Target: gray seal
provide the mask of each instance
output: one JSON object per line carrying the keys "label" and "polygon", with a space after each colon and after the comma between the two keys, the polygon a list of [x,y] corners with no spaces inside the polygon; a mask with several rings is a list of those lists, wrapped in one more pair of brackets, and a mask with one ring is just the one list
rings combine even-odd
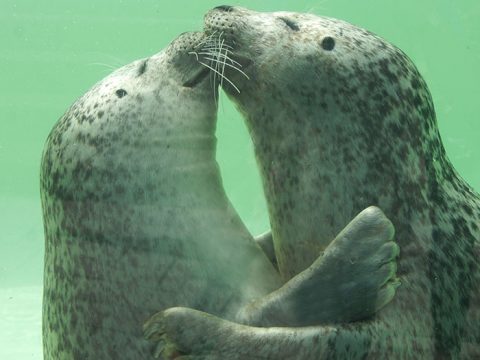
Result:
{"label": "gray seal", "polygon": [[[297,315],[279,311],[275,304],[285,301],[306,303],[304,292],[316,286],[324,289],[326,293],[339,291],[355,277],[361,285],[354,288],[344,300],[355,309],[348,318],[334,319],[336,304],[313,293],[308,302],[324,307],[324,313],[318,316],[325,321],[347,321],[370,315],[389,302],[395,292],[382,285],[392,277],[396,245],[391,241],[393,234],[392,225],[384,215],[374,210],[359,217],[367,221],[347,229],[355,230],[355,237],[340,236],[330,259],[343,253],[355,253],[355,240],[366,242],[368,251],[357,255],[362,261],[372,255],[382,258],[388,265],[372,273],[358,271],[358,264],[349,264],[350,277],[331,283],[321,277],[293,280],[282,286],[279,274],[246,229],[225,195],[215,155],[216,95],[209,80],[211,71],[201,50],[210,46],[203,33],[185,33],[160,53],[124,66],[101,81],[75,102],[55,126],[47,140],[42,158],[41,189],[46,241],[45,256],[43,315],[44,359],[151,359],[156,347],[142,337],[142,323],[156,312],[174,306],[187,306],[232,320],[258,325],[263,323],[282,324],[297,321]],[[325,261],[310,268],[310,274],[333,273],[333,269]],[[369,306],[351,300],[362,296]]]}
{"label": "gray seal", "polygon": [[434,107],[427,85],[410,59],[399,49],[370,32],[340,20],[290,12],[260,13],[236,7],[224,6],[207,13],[205,20],[205,31],[223,34],[224,42],[232,46],[232,55],[249,79],[233,69],[224,74],[236,87],[223,81],[223,87],[245,117],[253,141],[267,199],[272,227],[275,252],[281,274],[287,279],[304,270],[337,232],[355,213],[369,205],[378,205],[395,225],[397,241],[402,251],[398,264],[398,274],[402,283],[392,303],[377,313],[374,320],[354,324],[291,329],[244,327],[186,309],[169,309],[157,321],[173,345],[194,356],[209,354],[212,358],[245,359],[262,358],[285,359],[480,359],[480,197],[457,173],[448,159],[438,131]]}

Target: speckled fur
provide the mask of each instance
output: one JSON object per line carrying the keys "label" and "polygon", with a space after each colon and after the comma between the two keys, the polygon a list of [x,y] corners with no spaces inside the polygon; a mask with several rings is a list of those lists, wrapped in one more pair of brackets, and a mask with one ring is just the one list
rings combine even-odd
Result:
{"label": "speckled fur", "polygon": [[176,305],[190,306],[230,318],[233,310],[250,299],[266,294],[279,286],[280,282],[277,272],[255,243],[226,198],[215,158],[215,136],[216,107],[211,85],[208,78],[194,88],[182,86],[187,77],[193,76],[202,69],[189,53],[201,39],[201,33],[183,34],[165,50],[147,59],[136,61],[116,71],[93,87],[70,108],[55,126],[48,138],[43,155],[41,174],[41,187],[46,241],[43,316],[44,354],[45,360],[76,359],[152,359],[152,345],[142,337],[142,323],[155,312]]}
{"label": "speckled fur", "polygon": [[[240,95],[224,82],[224,88],[245,116],[253,141],[266,193],[279,268],[285,280],[306,268],[339,230],[360,210],[370,205],[378,205],[395,224],[397,241],[402,249],[397,271],[402,283],[393,302],[379,313],[374,320],[345,326],[300,328],[249,328],[192,312],[172,310],[164,317],[172,341],[190,353],[230,359],[480,359],[480,199],[478,194],[459,176],[446,156],[439,134],[432,99],[426,84],[414,65],[402,51],[372,33],[342,21],[312,15],[285,12],[259,13],[240,8],[222,7],[208,13],[205,20],[207,32],[221,32],[241,62],[242,56],[254,61],[246,70],[249,81],[233,70],[225,74],[240,88]],[[336,44],[332,50],[323,49],[321,44],[324,37],[332,37]],[[179,334],[183,318],[188,319],[189,329]]]}

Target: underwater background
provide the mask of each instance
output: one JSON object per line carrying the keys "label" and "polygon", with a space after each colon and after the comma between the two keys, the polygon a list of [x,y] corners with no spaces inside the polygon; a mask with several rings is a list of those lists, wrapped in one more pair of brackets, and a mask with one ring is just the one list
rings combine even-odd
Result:
{"label": "underwater background", "polygon": [[[0,319],[0,359],[41,359],[41,308],[43,257],[43,231],[39,193],[39,165],[44,142],[54,123],[72,103],[95,83],[117,68],[132,61],[158,52],[183,31],[202,30],[203,13],[222,2],[206,0],[116,0],[90,0],[78,1],[54,0],[0,0]],[[285,10],[311,13],[343,19],[380,35],[399,47],[411,57],[427,81],[434,100],[440,131],[448,154],[459,173],[479,192],[480,185],[480,2],[476,0],[319,0],[315,1],[299,0],[232,1],[224,4],[242,6],[261,11]],[[219,161],[227,193],[250,230],[255,234],[268,230],[268,218],[250,140],[242,120],[226,97],[220,99],[217,132]]]}

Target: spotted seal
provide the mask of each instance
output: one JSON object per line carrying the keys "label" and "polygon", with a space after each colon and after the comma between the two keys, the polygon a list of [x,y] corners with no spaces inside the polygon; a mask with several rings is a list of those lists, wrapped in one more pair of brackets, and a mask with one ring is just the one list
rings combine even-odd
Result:
{"label": "spotted seal", "polygon": [[412,62],[401,50],[368,31],[339,20],[312,15],[287,12],[260,13],[237,7],[223,6],[209,12],[205,19],[205,31],[221,33],[250,80],[229,69],[225,74],[241,92],[224,82],[223,87],[244,115],[253,141],[267,199],[279,269],[286,280],[306,268],[329,240],[354,213],[371,204],[378,205],[394,223],[398,242],[402,251],[398,266],[398,274],[403,284],[392,303],[379,312],[373,321],[338,326],[301,328],[267,328],[247,327],[182,308],[169,309],[155,318],[155,327],[175,346],[188,354],[233,359],[472,359],[480,357],[480,197],[457,173],[448,159],[438,131],[434,108],[427,85]]}
{"label": "spotted seal", "polygon": [[74,104],[54,127],[46,143],[42,163],[41,183],[46,242],[43,319],[45,359],[140,359],[151,359],[151,346],[141,336],[141,325],[154,311],[181,304],[229,317],[227,306],[233,307],[252,296],[264,295],[281,286],[276,270],[256,245],[226,197],[215,158],[215,137],[216,107],[208,78],[209,72],[190,53],[203,40],[202,33],[185,33],[162,52],[122,67],[98,83]]}
{"label": "spotted seal", "polygon": [[[292,301],[299,296],[307,304],[304,292],[315,285],[324,289],[324,293],[340,291],[354,279],[357,296],[346,297],[344,302],[358,309],[348,318],[333,319],[346,321],[371,314],[390,300],[393,295],[383,284],[393,275],[391,271],[394,261],[385,250],[392,249],[392,224],[376,209],[365,212],[346,229],[350,237],[339,236],[330,259],[330,265],[338,254],[352,253],[364,260],[349,265],[350,276],[332,283],[320,278],[295,279],[283,285],[276,270],[253,240],[226,197],[215,158],[215,134],[216,106],[209,78],[208,62],[198,49],[209,48],[209,43],[201,33],[185,33],[162,52],[122,67],[97,84],[71,106],[49,134],[42,159],[41,186],[46,242],[45,255],[43,325],[45,359],[152,359],[152,345],[142,338],[142,323],[154,312],[173,306],[188,306],[230,319],[259,325],[267,321],[276,324],[297,320],[295,314],[272,313],[278,302]],[[335,270],[325,261],[310,267],[310,274],[331,274]],[[369,255],[387,263],[386,270],[366,271],[364,263],[372,264]],[[337,307],[335,303],[324,301],[314,293],[308,300],[325,309]],[[356,251],[355,241],[365,242],[365,255]],[[332,322],[333,311],[317,316]],[[368,303],[355,301],[359,297]]]}

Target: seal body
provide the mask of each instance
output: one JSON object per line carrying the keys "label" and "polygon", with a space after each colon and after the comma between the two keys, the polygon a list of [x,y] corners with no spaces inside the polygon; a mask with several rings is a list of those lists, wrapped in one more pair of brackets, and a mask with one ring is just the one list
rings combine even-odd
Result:
{"label": "seal body", "polygon": [[[173,328],[167,332],[172,341],[193,354],[208,353],[226,358],[331,359],[471,359],[480,357],[480,197],[457,173],[448,159],[439,134],[432,100],[426,84],[411,60],[399,49],[372,33],[342,21],[312,15],[285,12],[259,13],[236,7],[219,7],[209,12],[205,19],[205,32],[222,33],[249,80],[237,71],[229,70],[224,74],[235,86],[223,81],[223,87],[245,117],[254,145],[267,199],[278,266],[285,280],[309,266],[317,252],[325,248],[332,237],[357,212],[369,205],[378,205],[393,222],[401,252],[397,270],[402,284],[391,304],[380,311],[372,321],[343,326],[279,329],[244,328],[218,319],[207,319],[197,313],[189,312],[189,320],[210,331],[181,333]],[[172,310],[162,320],[169,325],[182,318]],[[216,347],[198,345],[204,338],[216,340]],[[266,345],[259,350],[255,345],[260,340]]]}
{"label": "seal body", "polygon": [[253,240],[226,197],[215,158],[215,137],[216,105],[208,77],[194,56],[189,55],[203,39],[201,33],[185,33],[159,54],[126,65],[98,83],[74,104],[57,123],[48,138],[42,159],[41,186],[46,241],[43,315],[44,359],[153,359],[151,346],[142,336],[142,324],[154,312],[172,306],[189,306],[229,318],[238,306],[279,287],[280,281],[275,269]]}

